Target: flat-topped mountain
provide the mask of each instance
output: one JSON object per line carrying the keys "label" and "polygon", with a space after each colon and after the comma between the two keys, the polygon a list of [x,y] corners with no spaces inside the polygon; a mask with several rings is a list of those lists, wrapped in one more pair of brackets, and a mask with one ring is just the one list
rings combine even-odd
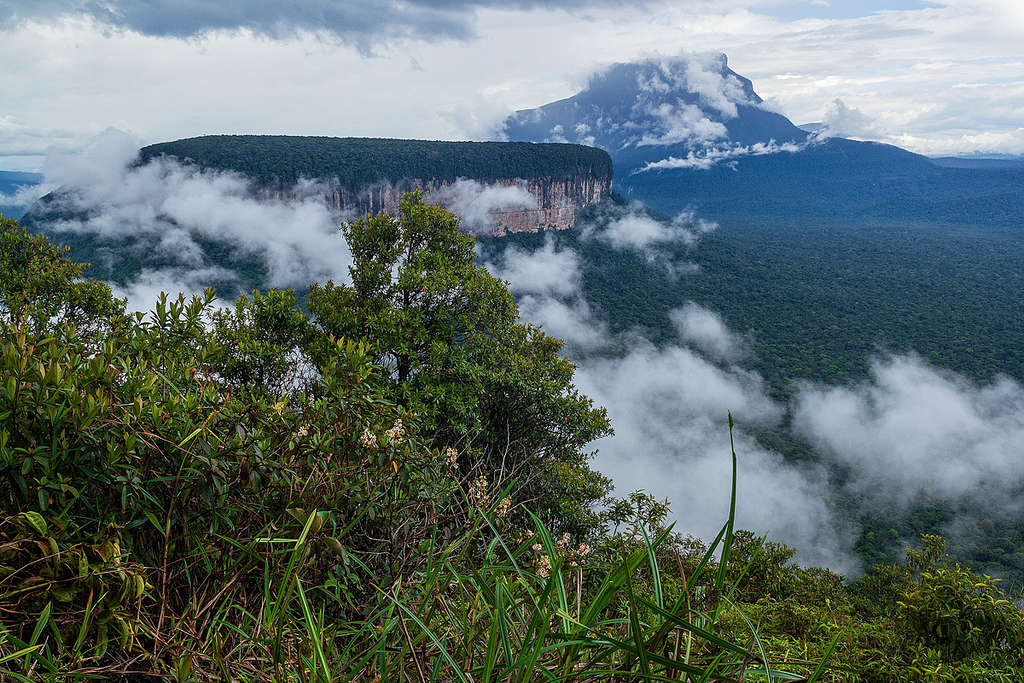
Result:
{"label": "flat-topped mountain", "polygon": [[[612,159],[602,150],[577,144],[508,142],[455,142],[389,139],[253,135],[211,135],[151,145],[139,151],[139,164],[165,156],[211,169],[239,172],[251,178],[265,194],[280,197],[294,193],[299,185],[311,180],[333,210],[366,214],[396,211],[402,192],[421,188],[429,198],[463,215],[469,229],[494,233],[570,228],[582,209],[611,192]],[[466,197],[467,188],[458,181],[472,181],[492,191],[489,198]],[[522,188],[517,201],[511,192],[500,193],[500,188]],[[510,201],[502,206],[502,196]]]}

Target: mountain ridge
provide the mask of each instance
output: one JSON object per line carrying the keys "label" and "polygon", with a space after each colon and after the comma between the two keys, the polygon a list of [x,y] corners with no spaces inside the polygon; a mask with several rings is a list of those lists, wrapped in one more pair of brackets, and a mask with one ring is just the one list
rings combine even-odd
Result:
{"label": "mountain ridge", "polygon": [[[666,214],[694,208],[715,220],[732,216],[778,219],[794,216],[842,216],[853,218],[1017,225],[1024,219],[1024,199],[1018,196],[1024,183],[1024,168],[1010,163],[1002,166],[941,162],[892,145],[824,136],[795,126],[788,118],[767,108],[750,81],[730,69],[726,57],[676,57],[617,64],[592,78],[585,89],[570,97],[532,109],[520,110],[506,119],[502,133],[512,141],[563,139],[585,140],[608,151],[615,167],[615,190]],[[988,211],[988,202],[996,202],[998,210]]]}

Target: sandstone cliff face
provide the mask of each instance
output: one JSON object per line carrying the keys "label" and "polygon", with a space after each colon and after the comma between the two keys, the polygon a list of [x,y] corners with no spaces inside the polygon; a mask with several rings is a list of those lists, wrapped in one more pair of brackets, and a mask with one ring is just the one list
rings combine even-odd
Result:
{"label": "sandstone cliff face", "polygon": [[[309,186],[303,195],[320,195],[330,208],[342,215],[355,216],[397,213],[402,195],[411,190],[423,190],[426,202],[439,204],[463,217],[463,227],[468,231],[499,236],[509,233],[567,229],[573,226],[585,208],[607,196],[611,190],[611,177],[600,177],[591,173],[571,177],[502,178],[479,181],[464,178],[454,181],[430,179],[409,179],[396,183],[382,183],[357,191],[332,183],[320,183]],[[294,198],[295,191],[284,192],[277,190],[265,189],[261,195],[279,199]],[[502,194],[501,189],[513,190]]]}

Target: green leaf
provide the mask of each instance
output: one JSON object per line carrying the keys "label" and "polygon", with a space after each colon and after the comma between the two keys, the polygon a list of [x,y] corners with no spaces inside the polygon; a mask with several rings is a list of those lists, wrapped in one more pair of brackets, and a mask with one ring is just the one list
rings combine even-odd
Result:
{"label": "green leaf", "polygon": [[[48,526],[42,515],[34,511],[27,511],[21,513],[19,516],[25,519],[32,528],[39,534],[44,536],[48,535]],[[43,491],[40,491],[40,496],[44,495]]]}

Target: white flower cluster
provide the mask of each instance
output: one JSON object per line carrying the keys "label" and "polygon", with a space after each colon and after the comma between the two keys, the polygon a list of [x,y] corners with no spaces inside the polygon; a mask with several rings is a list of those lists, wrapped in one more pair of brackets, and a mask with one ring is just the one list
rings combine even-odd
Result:
{"label": "white flower cluster", "polygon": [[405,429],[401,419],[396,419],[394,425],[388,430],[385,433],[389,440],[392,443],[397,441],[403,437],[405,433]]}
{"label": "white flower cluster", "polygon": [[377,436],[367,427],[362,434],[359,440],[360,444],[365,448],[370,449],[374,448],[377,444]]}
{"label": "white flower cluster", "polygon": [[457,471],[458,461],[458,452],[454,448],[450,447],[446,449],[444,456],[446,462],[448,466],[453,472]]}
{"label": "white flower cluster", "polygon": [[581,566],[585,564],[585,557],[591,553],[592,551],[590,547],[587,543],[581,543],[577,548],[575,556],[569,562],[570,566]]}
{"label": "white flower cluster", "polygon": [[[569,567],[582,567],[586,562],[585,558],[593,551],[587,543],[581,543],[574,550],[571,546],[571,535],[565,532],[555,544],[556,554],[565,558]],[[539,576],[545,578],[550,575],[551,565],[551,559],[544,550],[544,546],[538,542],[531,546],[532,550],[539,554],[533,563]],[[532,535],[532,531],[528,536],[521,536],[520,541],[529,539]]]}
{"label": "white flower cluster", "polygon": [[468,494],[471,503],[474,507],[481,508],[486,507],[489,498],[488,491],[489,484],[485,476],[480,474],[472,483]]}

